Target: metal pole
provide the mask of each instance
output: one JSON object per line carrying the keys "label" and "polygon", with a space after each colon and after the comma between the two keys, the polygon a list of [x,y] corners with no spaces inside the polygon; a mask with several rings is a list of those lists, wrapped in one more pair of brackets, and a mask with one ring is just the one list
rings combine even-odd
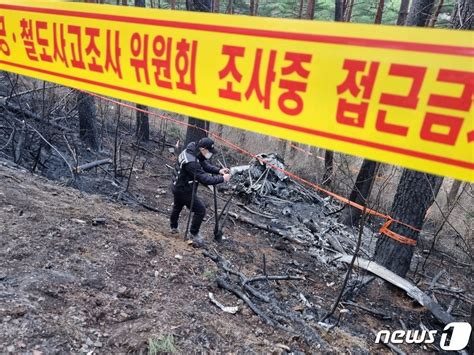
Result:
{"label": "metal pole", "polygon": [[193,209],[196,191],[196,170],[194,171],[193,180],[192,192],[190,208],[188,217],[186,229],[184,237],[184,240],[187,240],[187,237],[189,229],[191,218],[192,211]]}

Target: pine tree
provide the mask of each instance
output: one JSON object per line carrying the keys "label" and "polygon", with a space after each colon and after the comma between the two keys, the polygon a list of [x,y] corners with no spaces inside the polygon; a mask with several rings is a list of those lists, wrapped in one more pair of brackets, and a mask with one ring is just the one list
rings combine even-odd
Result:
{"label": "pine tree", "polygon": [[[206,132],[209,128],[209,122],[196,118],[190,116],[188,119],[188,123],[189,125],[186,132],[185,145],[189,144],[190,142],[194,142],[198,141],[202,138],[207,136],[207,132]],[[211,0],[195,0],[188,2],[188,10],[192,11],[205,12],[211,12],[212,7]]]}
{"label": "pine tree", "polygon": [[88,145],[93,151],[98,151],[100,146],[99,141],[98,132],[96,124],[96,113],[95,102],[94,98],[90,95],[82,91],[77,91],[77,101],[79,120],[79,131],[80,139]]}
{"label": "pine tree", "polygon": [[[149,119],[148,114],[142,111],[148,111],[148,107],[140,104],[136,104],[137,111],[136,112],[136,134],[137,138],[141,141],[148,141],[150,132],[149,125]],[[145,0],[135,0],[135,7],[146,7]]]}
{"label": "pine tree", "polygon": [[[434,201],[443,181],[442,177],[415,171],[405,168],[403,171],[393,202],[390,214],[392,218],[403,223],[394,222],[389,227],[390,231],[416,241],[418,240],[419,232],[422,228],[426,213],[428,209]],[[414,248],[413,246],[399,241],[382,234],[377,242],[374,259],[379,263],[401,276],[404,277],[409,270]],[[407,22],[408,26],[425,26],[433,8],[434,0],[414,0],[411,7]],[[407,226],[407,224],[417,229],[416,230]]]}

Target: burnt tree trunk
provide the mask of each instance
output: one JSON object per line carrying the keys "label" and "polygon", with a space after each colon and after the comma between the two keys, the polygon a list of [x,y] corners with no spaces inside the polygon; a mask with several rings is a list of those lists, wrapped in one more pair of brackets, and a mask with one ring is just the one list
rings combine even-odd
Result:
{"label": "burnt tree trunk", "polygon": [[[375,161],[364,159],[360,169],[353,188],[350,195],[349,200],[361,205],[366,205],[370,196],[378,165]],[[341,218],[341,222],[349,226],[358,226],[362,212],[360,209],[350,206],[346,206],[346,207]]]}
{"label": "burnt tree trunk", "polygon": [[250,16],[254,16],[255,0],[250,0],[249,10],[249,14]]}
{"label": "burnt tree trunk", "polygon": [[219,13],[220,11],[220,0],[214,0],[212,6],[213,4],[213,12],[215,13]]}
{"label": "burnt tree trunk", "polygon": [[351,20],[354,3],[354,0],[348,0],[346,1],[344,19],[343,21],[348,22],[352,21]]}
{"label": "burnt tree trunk", "polygon": [[[434,201],[443,181],[442,177],[415,171],[404,168],[393,202],[390,215],[394,219],[421,230],[428,209]],[[383,233],[377,241],[375,253],[374,257],[377,262],[401,276],[404,278],[409,270],[414,247],[391,238]],[[411,7],[407,25],[420,27],[424,26],[433,6],[434,0],[414,0]],[[393,232],[416,241],[418,238],[419,232],[400,223],[393,222],[389,229]]]}
{"label": "burnt tree trunk", "polygon": [[[441,177],[406,169],[404,169],[395,195],[390,214],[391,217],[404,223],[421,230],[427,210],[432,204],[441,186],[443,178]],[[404,278],[409,270],[414,248],[413,246],[402,243],[387,236],[383,233],[377,241],[375,253],[375,261],[389,269]],[[399,223],[393,222],[389,228],[392,231],[403,236],[417,241],[419,232]]]}
{"label": "burnt tree trunk", "polygon": [[[148,114],[139,110],[147,111],[148,107],[140,104],[136,104],[137,111],[136,112],[136,137],[141,141],[148,141],[150,137],[149,120]],[[134,0],[135,7],[146,7],[146,0]]]}
{"label": "burnt tree trunk", "polygon": [[239,136],[238,143],[240,147],[244,147],[246,143],[246,136],[247,134],[245,130],[241,130],[239,134]]}
{"label": "burnt tree trunk", "polygon": [[456,0],[455,7],[452,18],[451,24],[452,28],[457,29],[470,30],[473,28],[474,18],[474,5],[472,0]]}
{"label": "burnt tree trunk", "polygon": [[447,196],[446,209],[447,210],[449,210],[451,206],[453,206],[457,196],[462,183],[460,180],[454,180],[449,192]]}
{"label": "burnt tree trunk", "polygon": [[96,124],[96,113],[95,102],[94,98],[90,95],[81,91],[77,91],[77,100],[79,120],[79,135],[81,140],[94,151],[98,151],[100,146],[98,132]]}
{"label": "burnt tree trunk", "polygon": [[[189,144],[191,142],[195,142],[202,138],[207,136],[207,132],[206,132],[209,128],[209,122],[193,117],[188,117],[188,123],[189,125],[186,132],[185,145]],[[190,5],[190,11],[206,12],[210,12],[211,6],[211,0],[193,0]],[[229,7],[231,4],[229,1]]]}
{"label": "burnt tree trunk", "polygon": [[217,124],[216,130],[216,134],[220,137],[224,136],[223,135],[224,126],[221,124]]}
{"label": "burnt tree trunk", "polygon": [[426,24],[428,19],[431,15],[432,9],[434,4],[434,0],[414,0],[411,6],[410,11],[408,15],[407,21],[407,25],[410,26],[424,27]]}
{"label": "burnt tree trunk", "polygon": [[325,152],[325,158],[324,162],[325,162],[323,178],[322,184],[328,187],[331,185],[334,166],[333,165],[333,159],[334,155],[333,151],[327,150]]}
{"label": "burnt tree trunk", "polygon": [[306,15],[305,18],[309,20],[313,20],[314,18],[315,4],[315,0],[308,0],[306,11]]}
{"label": "burnt tree trunk", "polygon": [[434,27],[437,21],[439,15],[444,3],[444,0],[439,0],[439,2],[437,6],[433,16],[431,17],[429,22],[427,26],[430,27]]}
{"label": "burnt tree trunk", "polygon": [[[25,120],[24,122],[23,120],[18,140],[16,144],[17,145],[14,145],[13,153],[14,163],[19,164],[21,160],[23,153],[23,149],[25,144],[26,134],[27,133]],[[14,141],[13,139],[12,144]]]}
{"label": "burnt tree trunk", "polygon": [[[322,182],[322,184],[329,187],[331,184],[331,179],[333,172],[333,168],[334,170],[333,164],[334,152],[326,149],[325,153],[325,157],[324,161],[325,163],[324,168],[324,172]],[[344,20],[345,0],[335,0],[335,21],[339,22],[343,22]]]}
{"label": "burnt tree trunk", "polygon": [[408,12],[410,0],[401,0],[399,12],[396,25],[404,26],[406,23]]}
{"label": "burnt tree trunk", "polygon": [[136,137],[141,141],[148,141],[149,139],[150,134],[149,123],[149,117],[147,113],[138,110],[148,111],[148,107],[140,104],[136,104],[136,108],[138,109],[136,112]]}
{"label": "burnt tree trunk", "polygon": [[301,19],[302,19],[303,15],[304,0],[300,0],[299,7],[298,18]]}
{"label": "burnt tree trunk", "polygon": [[207,136],[207,132],[209,129],[209,122],[196,118],[192,117],[188,117],[188,124],[192,126],[188,126],[186,133],[185,141],[185,145],[189,144],[191,142],[196,142],[203,138]]}
{"label": "burnt tree trunk", "polygon": [[342,22],[344,17],[344,0],[335,0],[335,21]]}
{"label": "burnt tree trunk", "polygon": [[277,152],[278,150],[278,153],[283,160],[285,160],[286,154],[286,149],[287,141],[283,140],[284,139],[279,138]]}
{"label": "burnt tree trunk", "polygon": [[376,24],[381,24],[382,20],[383,13],[384,9],[384,0],[379,0],[379,4],[378,5],[374,22]]}
{"label": "burnt tree trunk", "polygon": [[[370,195],[378,166],[376,162],[368,159],[364,159],[353,187],[350,195],[349,200],[360,205],[366,205]],[[360,209],[348,205],[345,208],[341,218],[342,223],[349,226],[358,226],[362,212]],[[379,0],[379,2],[374,22],[376,24],[381,24],[384,7],[384,0]]]}
{"label": "burnt tree trunk", "polygon": [[190,3],[190,11],[205,12],[211,12],[212,6],[211,0],[192,0]]}

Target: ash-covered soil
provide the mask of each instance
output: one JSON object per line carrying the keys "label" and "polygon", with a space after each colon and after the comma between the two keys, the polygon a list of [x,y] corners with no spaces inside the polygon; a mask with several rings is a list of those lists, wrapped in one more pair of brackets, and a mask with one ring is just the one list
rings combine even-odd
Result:
{"label": "ash-covered soil", "polygon": [[[300,281],[273,281],[261,287],[272,297],[272,302],[296,318],[296,323],[287,319],[286,325],[294,330],[289,332],[268,325],[238,298],[217,286],[216,276],[223,274],[214,262],[202,255],[202,250],[192,248],[181,237],[168,234],[167,215],[148,211],[139,206],[125,205],[112,201],[112,193],[99,195],[88,194],[32,174],[3,160],[0,167],[0,353],[104,353],[121,352],[148,353],[150,343],[172,338],[173,349],[180,353],[199,351],[238,352],[302,352],[311,353],[325,351],[356,353],[389,352],[388,348],[374,344],[373,330],[400,328],[400,318],[408,328],[419,329],[420,322],[430,328],[440,328],[427,311],[414,303],[399,291],[385,288],[377,281],[356,299],[358,304],[383,313],[390,318],[384,320],[355,307],[347,307],[348,313],[342,313],[338,326],[329,332],[317,322],[330,308],[338,292],[346,270],[345,266],[322,262],[320,255],[311,255],[306,247],[236,221],[230,221],[226,234],[228,238],[221,244],[209,243],[209,250],[230,261],[233,267],[249,277],[263,274],[263,255],[267,274],[295,274],[305,277]],[[152,176],[144,171],[133,174],[134,189],[146,197],[147,203],[165,211],[171,206],[171,195],[167,188],[168,178],[165,167],[161,174]],[[200,192],[209,207],[205,232],[210,240],[213,219],[211,195],[202,188]],[[234,315],[223,312],[208,300],[209,291],[225,306],[239,306],[239,311]],[[411,345],[405,351],[433,351],[437,349]],[[318,337],[317,341],[305,333],[310,328]],[[339,317],[340,305],[332,323]],[[280,315],[280,325],[285,323],[284,317]]]}
{"label": "ash-covered soil", "polygon": [[[304,280],[265,281],[252,284],[256,291],[269,299],[267,303],[248,293],[249,300],[276,324],[269,325],[240,299],[217,285],[218,279],[240,288],[238,276],[228,274],[179,236],[168,235],[168,215],[171,204],[169,165],[173,166],[175,157],[169,150],[182,135],[177,129],[157,121],[151,122],[152,140],[136,147],[134,114],[103,102],[96,102],[102,147],[99,152],[91,151],[79,138],[76,95],[72,89],[38,91],[41,82],[0,72],[0,98],[10,97],[0,104],[0,353],[48,354],[53,353],[144,353],[168,352],[295,353],[390,353],[388,347],[374,344],[374,333],[382,329],[442,329],[429,312],[396,288],[387,288],[381,280],[375,280],[359,293],[349,292],[325,326],[317,323],[331,308],[339,292],[348,266],[334,260],[334,248],[342,248],[350,255],[356,246],[357,231],[337,223],[340,205],[301,186],[286,182],[262,168],[258,175],[235,177],[244,186],[232,204],[231,212],[259,223],[258,229],[231,216],[224,232],[227,238],[222,244],[209,243],[209,252],[228,261],[232,269],[249,277],[268,275],[297,275]],[[457,258],[458,250],[440,243],[429,253],[432,241],[421,237],[408,278],[426,292],[434,277],[445,270],[430,293],[458,320],[467,321],[472,304],[472,265]],[[370,220],[364,231],[360,256],[370,259],[375,245],[378,221]],[[212,193],[201,187],[199,193],[209,209],[203,228],[207,238],[211,239],[214,219]],[[106,165],[72,176],[75,166],[116,156],[116,164]],[[433,345],[398,345],[406,353],[437,352],[438,337]],[[230,150],[219,156],[228,167],[250,163]],[[226,314],[208,300],[210,291],[221,304],[240,308],[236,315]],[[347,289],[366,276],[365,272],[355,269]],[[232,190],[220,189],[219,210]],[[184,209],[181,220],[182,231],[187,214]],[[430,260],[421,267],[427,254]]]}

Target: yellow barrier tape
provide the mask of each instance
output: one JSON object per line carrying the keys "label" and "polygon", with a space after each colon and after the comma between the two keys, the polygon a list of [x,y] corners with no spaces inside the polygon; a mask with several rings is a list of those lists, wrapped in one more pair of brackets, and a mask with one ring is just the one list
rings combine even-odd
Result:
{"label": "yellow barrier tape", "polygon": [[473,60],[474,52],[472,32],[383,26],[362,25],[221,15],[88,4],[17,1],[10,3],[0,0],[0,69],[59,83],[244,129],[415,169],[474,182],[474,129],[472,107],[474,84]]}

